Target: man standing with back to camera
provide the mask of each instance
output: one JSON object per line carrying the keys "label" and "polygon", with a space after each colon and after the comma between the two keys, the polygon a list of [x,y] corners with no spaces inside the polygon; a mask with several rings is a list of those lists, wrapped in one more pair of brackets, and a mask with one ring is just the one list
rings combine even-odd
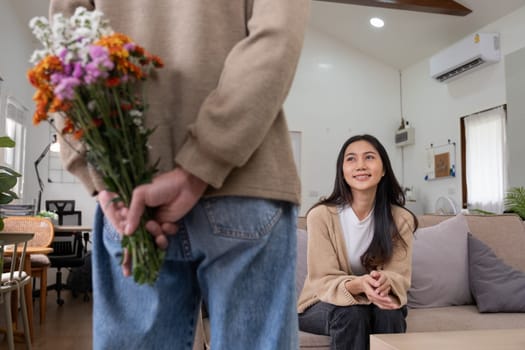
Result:
{"label": "man standing with back to camera", "polygon": [[[61,12],[69,16],[79,6],[102,11],[115,31],[128,35],[136,42],[164,60],[165,66],[157,75],[147,81],[147,100],[146,127],[157,127],[150,139],[151,149],[150,159],[160,159],[160,173],[152,183],[138,187],[134,192],[130,208],[121,208],[110,200],[115,195],[106,191],[100,177],[83,157],[64,145],[62,156],[65,165],[99,201],[94,228],[93,258],[94,300],[94,349],[191,349],[200,300],[204,301],[209,311],[212,349],[271,350],[297,349],[297,317],[295,306],[296,206],[299,202],[299,181],[293,159],[287,126],[282,107],[291,85],[302,46],[309,7],[309,0],[51,0],[50,14]],[[168,250],[158,281],[152,286],[139,286],[129,275],[129,264],[120,265],[122,254],[120,237],[134,231],[145,206],[156,208],[155,219],[146,225],[159,246]]]}

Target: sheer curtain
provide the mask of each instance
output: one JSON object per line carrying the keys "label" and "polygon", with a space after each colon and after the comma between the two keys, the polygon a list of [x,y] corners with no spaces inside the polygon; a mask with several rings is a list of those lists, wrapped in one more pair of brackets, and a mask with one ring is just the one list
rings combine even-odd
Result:
{"label": "sheer curtain", "polygon": [[26,115],[27,109],[15,99],[10,96],[7,98],[6,105],[5,132],[17,145],[13,148],[7,148],[3,149],[3,161],[7,166],[21,174],[22,174],[13,190],[21,198],[23,194],[23,183],[25,178],[24,174],[26,134],[27,133],[26,122]]}
{"label": "sheer curtain", "polygon": [[506,112],[503,107],[500,107],[466,117],[465,120],[466,152],[466,165],[468,204],[469,209],[480,209],[501,214],[504,210],[504,199],[507,182],[506,137]]}

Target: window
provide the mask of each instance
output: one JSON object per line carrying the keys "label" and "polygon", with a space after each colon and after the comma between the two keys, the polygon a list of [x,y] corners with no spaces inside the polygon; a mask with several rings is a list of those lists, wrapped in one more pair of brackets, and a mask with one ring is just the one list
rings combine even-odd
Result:
{"label": "window", "polygon": [[[9,167],[23,175],[24,170],[25,150],[26,126],[25,124],[27,109],[20,104],[13,97],[8,97],[6,104],[6,117],[5,132],[7,136],[14,140],[16,144],[14,148],[8,148],[4,149],[4,163]],[[13,190],[20,198],[22,195],[24,175],[22,176]]]}
{"label": "window", "polygon": [[463,187],[463,208],[478,209],[502,214],[504,210],[504,199],[507,182],[506,137],[506,106],[501,106],[461,118],[462,149]]}

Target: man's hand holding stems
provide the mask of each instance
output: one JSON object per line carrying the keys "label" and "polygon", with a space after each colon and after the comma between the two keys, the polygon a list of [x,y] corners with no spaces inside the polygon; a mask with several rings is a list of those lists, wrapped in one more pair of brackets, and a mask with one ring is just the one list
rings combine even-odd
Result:
{"label": "man's hand holding stems", "polygon": [[[208,184],[180,167],[165,173],[154,178],[152,183],[139,186],[134,190],[129,208],[125,207],[122,202],[113,201],[117,194],[106,191],[99,192],[97,198],[105,215],[120,235],[131,235],[137,228],[146,207],[155,208],[154,220],[146,222],[146,230],[151,233],[160,249],[166,249],[168,245],[168,236],[176,233],[178,228],[176,222],[189,212],[203,195]],[[131,262],[125,250],[122,265],[123,273],[126,277],[131,275]]]}

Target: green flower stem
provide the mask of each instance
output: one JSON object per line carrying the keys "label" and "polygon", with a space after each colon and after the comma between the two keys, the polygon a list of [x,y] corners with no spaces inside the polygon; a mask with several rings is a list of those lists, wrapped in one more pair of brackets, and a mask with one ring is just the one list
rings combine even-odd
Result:
{"label": "green flower stem", "polygon": [[[130,149],[130,142],[132,142],[129,135],[128,128],[124,127],[122,129],[122,134],[124,138],[123,142],[123,146],[124,146],[129,157],[129,158],[126,159],[131,159],[133,155],[131,150]],[[119,99],[119,95],[117,93],[116,89],[111,89],[114,102],[117,107],[118,115],[120,119],[120,125],[126,125],[124,118],[122,109],[120,105]],[[137,172],[132,161],[130,161],[130,165],[132,173],[130,174],[136,174]]]}
{"label": "green flower stem", "polygon": [[[119,194],[117,200],[122,201],[126,207],[130,205],[133,190],[139,185],[151,182],[157,167],[149,165],[148,159],[147,138],[154,131],[148,130],[142,132],[129,114],[129,109],[122,109],[121,102],[130,103],[134,109],[144,112],[144,107],[134,98],[133,89],[128,83],[121,87],[109,88],[103,84],[97,84],[78,90],[70,116],[77,130],[83,130],[82,141],[86,146],[88,160],[102,174],[108,190]],[[152,216],[149,210],[146,210],[137,229],[132,235],[123,237],[122,246],[130,254],[132,265],[132,274],[135,281],[140,284],[153,284],[158,277],[164,258],[164,252],[157,247],[152,236],[145,228],[145,224]],[[90,101],[96,105],[91,108],[87,108]]]}

